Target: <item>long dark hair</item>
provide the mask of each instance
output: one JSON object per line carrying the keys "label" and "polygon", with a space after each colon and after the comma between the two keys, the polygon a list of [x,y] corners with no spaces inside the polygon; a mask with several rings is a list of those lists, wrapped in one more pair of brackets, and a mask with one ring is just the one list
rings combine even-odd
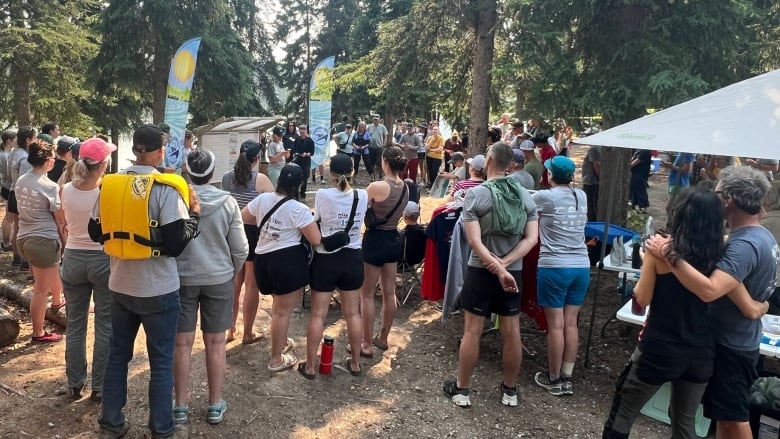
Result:
{"label": "long dark hair", "polygon": [[233,172],[234,170],[234,178],[237,186],[244,186],[248,184],[252,176],[252,163],[248,160],[246,152],[241,152],[234,165]]}
{"label": "long dark hair", "polygon": [[673,266],[681,258],[688,262],[699,271],[707,275],[713,271],[717,262],[722,256],[724,248],[724,225],[723,206],[720,197],[715,192],[697,187],[691,187],[682,191],[678,197],[672,209],[670,225],[670,232],[672,239],[668,252]]}

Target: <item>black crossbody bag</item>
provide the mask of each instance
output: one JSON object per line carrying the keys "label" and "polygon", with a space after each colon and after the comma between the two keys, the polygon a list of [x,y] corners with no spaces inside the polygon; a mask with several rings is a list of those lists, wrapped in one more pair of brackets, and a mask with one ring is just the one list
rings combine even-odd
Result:
{"label": "black crossbody bag", "polygon": [[329,252],[335,251],[349,244],[350,242],[349,232],[354,225],[354,219],[358,202],[358,191],[353,188],[353,201],[350,214],[345,229],[342,231],[338,231],[327,237],[323,236],[321,242],[325,250]]}
{"label": "black crossbody bag", "polygon": [[396,204],[390,212],[383,218],[377,218],[372,206],[368,207],[368,208],[365,214],[364,223],[367,229],[372,229],[383,225],[388,222],[390,217],[392,217],[399,207],[404,198],[404,195],[407,193],[408,187],[405,183],[401,194]]}

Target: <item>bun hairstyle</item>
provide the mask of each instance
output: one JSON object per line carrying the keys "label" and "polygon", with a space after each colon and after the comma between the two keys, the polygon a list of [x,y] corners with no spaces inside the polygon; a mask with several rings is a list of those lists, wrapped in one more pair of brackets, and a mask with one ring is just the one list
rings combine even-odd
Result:
{"label": "bun hairstyle", "polygon": [[8,131],[3,131],[0,139],[1,139],[2,146],[4,146],[10,141],[16,138],[17,134],[15,131],[6,130]]}
{"label": "bun hairstyle", "polygon": [[38,139],[28,145],[28,154],[27,161],[34,167],[39,167],[44,165],[49,159],[54,158],[55,154],[54,153],[55,149],[53,145],[40,139]]}
{"label": "bun hairstyle", "polygon": [[407,160],[404,156],[402,149],[399,146],[393,145],[384,148],[382,154],[382,158],[388,165],[393,174],[398,175],[406,168]]}

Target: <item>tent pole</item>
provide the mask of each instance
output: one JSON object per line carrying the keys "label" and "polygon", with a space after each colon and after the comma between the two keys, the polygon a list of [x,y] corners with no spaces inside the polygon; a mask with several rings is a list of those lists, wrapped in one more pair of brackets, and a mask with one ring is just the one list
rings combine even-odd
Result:
{"label": "tent pole", "polygon": [[[595,316],[598,299],[598,295],[600,286],[600,280],[604,265],[604,261],[606,250],[608,244],[608,234],[611,217],[614,204],[615,192],[615,184],[609,185],[607,211],[606,217],[604,223],[604,227],[602,239],[602,245],[600,251],[600,258],[597,267],[597,274],[595,288],[593,291],[593,299],[590,319],[590,323],[586,345],[585,368],[590,368],[590,351],[592,340],[593,330],[595,322]],[[613,179],[618,171],[618,162],[615,160],[613,168]],[[617,250],[613,248],[612,251]]]}

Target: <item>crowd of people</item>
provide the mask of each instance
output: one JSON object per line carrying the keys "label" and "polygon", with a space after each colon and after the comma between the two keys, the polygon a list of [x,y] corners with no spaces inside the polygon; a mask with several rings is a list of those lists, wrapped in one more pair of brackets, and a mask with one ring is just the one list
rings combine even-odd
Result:
{"label": "crowd of people", "polygon": [[[583,189],[574,187],[575,163],[567,156],[571,130],[563,127],[553,136],[540,135],[539,121],[513,122],[504,117],[487,131],[484,153],[466,157],[468,139],[455,132],[445,140],[435,122],[417,125],[403,121],[390,133],[376,114],[369,125],[359,120],[355,130],[346,118],[332,130],[337,149],[326,170],[311,165],[315,147],[305,125],[273,126],[269,143],[245,140],[233,168],[221,177],[221,190],[212,185],[217,159],[211,150],[193,147],[191,132],[181,163],[166,163],[166,128],[144,124],[133,133],[134,164],[116,174],[105,174],[116,146],[97,136],[83,142],[60,134],[56,123],[46,123],[39,134],[30,126],[2,133],[0,173],[7,214],[2,226],[2,251],[13,250],[15,267],[30,266],[33,275],[32,342],[59,342],[63,336],[43,329],[49,294],[52,309],[67,308],[66,392],[71,399],[81,399],[87,383],[87,321],[92,307],[95,321],[90,400],[103,404],[99,421],[102,437],[122,437],[130,427],[124,413],[129,365],[139,327],[144,326],[150,371],[148,425],[154,437],[184,437],[191,413],[189,387],[193,343],[199,326],[204,339],[208,389],[205,419],[213,425],[223,421],[228,405],[222,392],[226,369],[226,343],[239,338],[246,345],[267,338],[253,328],[261,294],[272,296],[268,370],[274,374],[293,368],[305,379],[314,380],[330,297],[337,291],[349,342],[348,355],[341,363],[353,377],[363,374],[361,360],[387,348],[397,309],[396,274],[403,252],[399,224],[402,217],[408,228],[418,230],[419,206],[413,200],[418,186],[431,187],[438,178],[452,181],[446,201],[462,209],[462,227],[469,249],[458,306],[465,316],[456,377],[442,382],[442,389],[456,406],[471,406],[471,382],[486,318],[496,315],[502,337],[503,379],[499,386],[502,405],[519,405],[518,375],[523,361],[519,316],[523,291],[523,258],[539,244],[537,301],[547,320],[547,368],[534,374],[534,383],[554,396],[574,395],[573,377],[579,345],[578,316],[590,284],[590,264],[585,239],[585,223],[594,220],[601,164],[599,147],[589,147],[582,165]],[[649,238],[635,300],[652,308],[638,345],[617,383],[613,405],[604,428],[604,438],[627,438],[639,410],[663,383],[672,382],[672,436],[693,437],[693,413],[704,395],[706,413],[727,437],[743,437],[747,427],[749,386],[756,377],[761,315],[766,313],[777,281],[780,182],[769,183],[778,161],[744,159],[741,167],[731,158],[684,155],[661,165],[669,170],[669,235]],[[631,204],[646,210],[650,151],[637,151],[631,158]],[[311,309],[306,333],[305,360],[298,361],[289,321],[307,286],[311,292]],[[317,184],[317,172],[324,187],[315,191],[312,209],[305,204],[308,183]],[[361,161],[371,181],[364,190],[354,185]],[[377,291],[381,298],[380,326],[375,332]],[[243,307],[243,329],[236,328],[240,303]],[[724,223],[729,224],[729,239],[723,243]]]}

